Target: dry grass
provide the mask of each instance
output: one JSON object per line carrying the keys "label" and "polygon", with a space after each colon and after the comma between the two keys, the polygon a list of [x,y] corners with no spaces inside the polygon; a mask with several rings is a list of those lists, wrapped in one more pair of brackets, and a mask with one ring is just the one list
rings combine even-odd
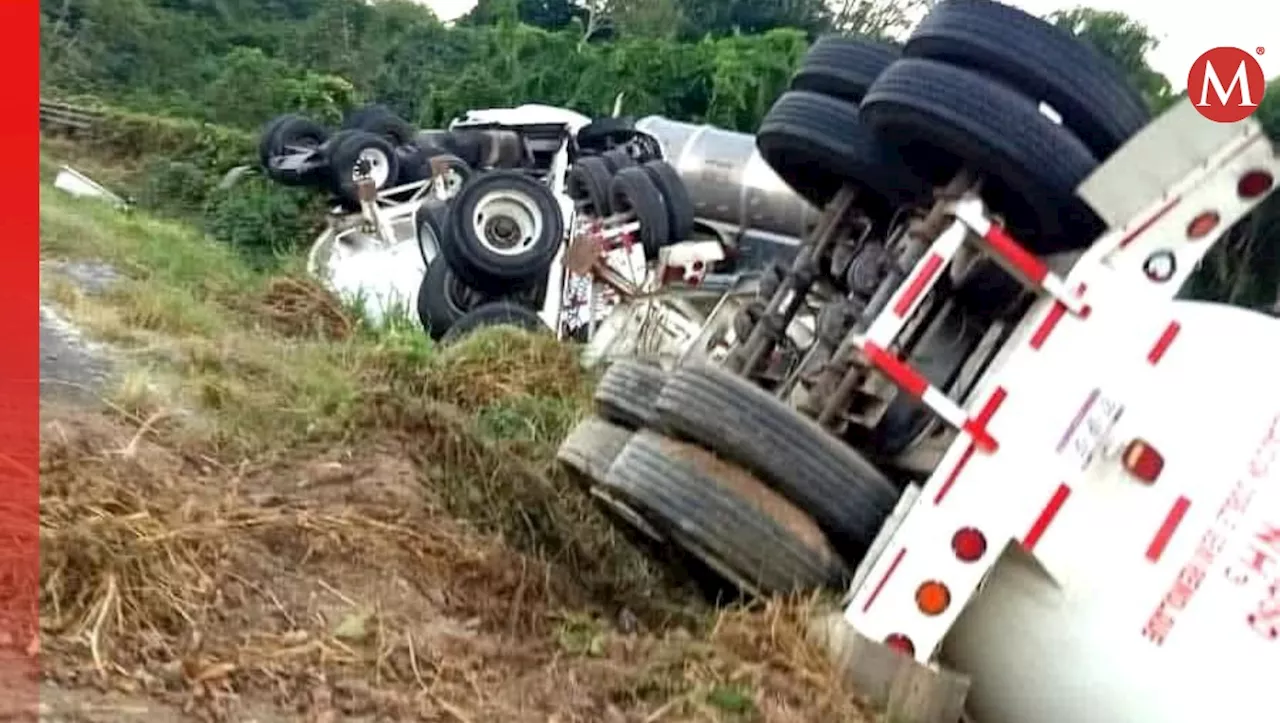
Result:
{"label": "dry grass", "polygon": [[357,321],[349,311],[343,308],[331,294],[313,280],[301,277],[281,276],[270,280],[259,308],[263,315],[271,324],[276,332],[284,336],[305,338],[319,336],[335,339],[348,339],[357,331]]}
{"label": "dry grass", "polygon": [[764,610],[724,612],[709,628],[645,621],[622,623],[556,562],[515,551],[451,518],[419,483],[413,467],[386,450],[307,452],[263,466],[223,467],[196,450],[174,450],[100,418],[72,415],[50,424],[42,474],[42,628],[46,675],[66,686],[90,685],[175,700],[212,719],[232,719],[238,699],[264,696],[312,713],[328,705],[347,715],[378,714],[396,719],[519,720],[696,720],[859,720],[860,712],[849,693],[831,678],[822,654],[803,640],[805,606],[776,604]]}
{"label": "dry grass", "polygon": [[47,255],[109,260],[130,278],[102,297],[49,278],[46,289],[78,324],[115,345],[127,372],[106,413],[47,409],[41,469],[41,631],[46,676],[68,687],[90,686],[179,703],[192,717],[236,721],[247,701],[268,702],[285,720],[375,716],[396,720],[491,721],[866,720],[853,695],[833,678],[822,655],[803,640],[806,603],[776,603],[760,610],[713,611],[670,581],[618,536],[552,462],[556,443],[586,410],[590,385],[569,348],[542,337],[492,331],[442,351],[413,330],[370,331],[296,274],[265,278],[186,229],[44,194],[41,230]]}

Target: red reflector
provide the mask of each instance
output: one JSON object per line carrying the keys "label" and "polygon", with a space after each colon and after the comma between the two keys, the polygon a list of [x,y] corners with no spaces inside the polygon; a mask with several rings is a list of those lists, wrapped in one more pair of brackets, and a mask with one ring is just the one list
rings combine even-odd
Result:
{"label": "red reflector", "polygon": [[1188,238],[1195,240],[1203,238],[1216,228],[1220,220],[1220,215],[1213,211],[1206,211],[1198,216],[1190,222],[1186,231]]}
{"label": "red reflector", "polygon": [[1272,188],[1274,180],[1271,174],[1265,171],[1252,171],[1244,175],[1238,183],[1238,194],[1241,198],[1248,199],[1256,198],[1266,193]]}
{"label": "red reflector", "polygon": [[975,562],[983,556],[987,547],[987,542],[984,535],[978,530],[970,527],[959,529],[954,535],[951,542],[954,553],[962,562]]}
{"label": "red reflector", "polygon": [[887,636],[884,642],[886,646],[912,657],[914,657],[915,651],[914,645],[910,639],[904,635],[895,633]]}
{"label": "red reflector", "polygon": [[1135,439],[1126,446],[1122,456],[1123,468],[1144,483],[1151,484],[1156,481],[1163,469],[1164,461],[1161,454],[1143,440]]}

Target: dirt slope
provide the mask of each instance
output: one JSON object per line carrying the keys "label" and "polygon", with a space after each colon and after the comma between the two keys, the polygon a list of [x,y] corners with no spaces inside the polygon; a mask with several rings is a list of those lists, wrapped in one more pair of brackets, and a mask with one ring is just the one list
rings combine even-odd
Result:
{"label": "dirt slope", "polygon": [[50,398],[43,412],[41,649],[46,720],[181,720],[668,721],[859,721],[869,719],[802,637],[804,606],[778,603],[756,611],[712,609],[666,578],[615,534],[552,463],[554,445],[585,409],[590,380],[578,371],[571,351],[547,339],[491,333],[445,351],[432,348],[414,328],[368,333],[304,281],[257,273],[187,228],[70,200],[47,188],[42,199],[42,246],[47,260],[92,260],[117,270],[120,280],[97,289],[52,270],[44,280],[46,300],[69,323],[109,350],[111,378],[87,398]]}

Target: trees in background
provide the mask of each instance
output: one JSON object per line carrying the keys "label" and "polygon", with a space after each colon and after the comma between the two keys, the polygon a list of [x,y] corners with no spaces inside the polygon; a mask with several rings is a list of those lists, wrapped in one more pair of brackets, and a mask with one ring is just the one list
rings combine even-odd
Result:
{"label": "trees in background", "polygon": [[89,95],[147,112],[169,114],[252,128],[283,107],[330,117],[356,97],[375,97],[423,124],[437,123],[466,108],[521,99],[568,105],[588,112],[603,112],[619,89],[627,89],[632,113],[658,112],[693,119],[716,119],[750,131],[768,103],[760,98],[777,94],[806,39],[831,30],[883,35],[907,28],[910,14],[930,0],[483,0],[455,28],[446,28],[423,6],[408,0],[381,0],[373,5],[359,0],[49,0],[41,5],[42,83],[61,95]]}
{"label": "trees in background", "polygon": [[1169,80],[1150,67],[1144,58],[1159,45],[1158,39],[1144,26],[1120,12],[1095,10],[1084,6],[1051,14],[1049,19],[1058,26],[1071,32],[1093,46],[1108,57],[1125,73],[1155,111],[1160,111],[1168,107],[1175,99]]}
{"label": "trees in background", "polygon": [[[934,0],[482,0],[456,27],[444,28],[424,5],[404,0],[115,0],[49,0],[41,5],[42,83],[62,95],[92,95],[136,109],[252,128],[286,107],[329,117],[360,98],[377,98],[412,119],[430,126],[470,107],[528,101],[567,105],[588,112],[605,112],[618,90],[626,89],[633,114],[655,112],[752,130],[814,35],[834,31],[886,36],[902,33]],[[1057,14],[1053,19],[1111,55],[1155,106],[1170,101],[1169,83],[1148,67],[1142,57],[1156,42],[1148,31],[1122,14],[1081,8]]]}

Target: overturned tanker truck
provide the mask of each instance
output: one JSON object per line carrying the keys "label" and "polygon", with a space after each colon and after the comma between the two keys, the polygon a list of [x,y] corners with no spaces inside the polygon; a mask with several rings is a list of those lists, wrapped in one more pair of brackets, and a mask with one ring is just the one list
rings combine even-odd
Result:
{"label": "overturned tanker truck", "polygon": [[[764,162],[819,212],[781,276],[759,286],[761,309],[718,363],[696,356],[671,370],[636,359],[612,364],[596,388],[595,411],[562,442],[559,459],[619,526],[675,570],[753,596],[820,588],[847,589],[844,612],[817,627],[861,690],[901,721],[1005,723],[1189,723],[1273,719],[1275,670],[1280,669],[1280,378],[1275,373],[1280,321],[1256,312],[1183,298],[1183,288],[1209,249],[1273,191],[1280,158],[1256,121],[1214,124],[1184,100],[1155,120],[1120,72],[1069,34],[1009,6],[983,0],[945,0],[934,7],[901,49],[852,38],[820,39],[754,139]],[[798,345],[787,329],[803,314],[818,320],[810,343]]]}

